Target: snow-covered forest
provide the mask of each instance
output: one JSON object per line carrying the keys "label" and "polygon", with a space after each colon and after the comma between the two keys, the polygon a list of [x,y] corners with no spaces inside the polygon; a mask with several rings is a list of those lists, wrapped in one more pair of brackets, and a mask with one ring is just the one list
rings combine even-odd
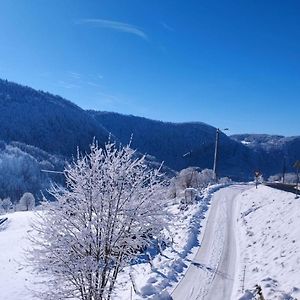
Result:
{"label": "snow-covered forest", "polygon": [[[119,297],[126,291],[119,288],[126,282],[131,283],[136,289],[135,294],[141,296],[149,293],[148,288],[137,287],[133,268],[147,265],[151,266],[158,257],[164,258],[164,250],[168,249],[171,256],[177,255],[174,247],[181,251],[181,247],[186,243],[186,250],[181,254],[185,257],[196,244],[197,236],[197,226],[187,235],[193,240],[192,244],[183,236],[175,236],[174,225],[179,223],[191,213],[187,220],[192,223],[193,217],[204,214],[207,209],[207,202],[209,198],[205,198],[200,192],[213,182],[213,174],[211,170],[199,171],[193,168],[184,169],[170,182],[165,174],[161,173],[161,166],[154,170],[147,162],[144,156],[135,156],[136,152],[128,146],[123,147],[111,142],[107,143],[103,149],[94,140],[87,154],[79,154],[74,161],[66,166],[64,173],[66,180],[66,186],[55,184],[48,193],[52,196],[51,201],[44,199],[32,221],[29,235],[22,237],[30,241],[26,253],[28,267],[23,270],[23,277],[28,271],[38,279],[29,281],[32,292],[23,295],[29,299],[34,295],[42,299],[65,299],[69,298],[98,300]],[[34,196],[25,192],[17,205],[19,210],[28,211],[34,208]],[[167,269],[178,268],[178,277],[186,265],[182,262],[177,266],[168,258],[163,264]],[[167,296],[166,285],[161,283],[152,294],[157,295],[161,294]],[[14,217],[0,228],[4,231],[17,221]],[[5,295],[11,295],[9,291],[5,291]],[[189,231],[193,227],[184,229]]]}
{"label": "snow-covered forest", "polygon": [[63,170],[65,163],[64,159],[59,156],[52,155],[33,146],[31,146],[17,142],[6,143],[0,140],[0,198],[5,198],[9,197],[13,203],[16,203],[25,192],[29,192],[33,194],[37,200],[41,200],[43,196],[43,192],[47,194],[47,190],[54,181],[58,183],[63,184],[64,181],[62,177],[56,174],[43,172],[42,170]]}
{"label": "snow-covered forest", "polygon": [[[70,161],[77,151],[77,146],[83,151],[87,150],[91,141],[94,137],[98,140],[100,145],[104,145],[110,133],[120,142],[126,144],[133,134],[132,147],[141,153],[151,155],[158,162],[164,161],[166,166],[176,171],[180,170],[189,166],[196,166],[202,169],[212,168],[215,137],[215,127],[200,122],[180,123],[162,122],[134,116],[129,116],[111,112],[85,111],[70,101],[46,92],[39,91],[15,83],[0,79],[0,110],[1,114],[0,131],[0,139],[6,143],[17,142],[32,146],[45,151],[50,155],[61,156]],[[220,158],[219,169],[221,176],[228,176],[236,180],[250,180],[253,176],[253,170],[259,168],[266,178],[270,176],[281,172],[284,158],[288,172],[293,171],[292,165],[300,150],[300,138],[262,135],[236,135],[231,137],[221,133],[220,138]],[[31,152],[32,157],[39,159],[35,154]],[[183,157],[189,151],[191,155]],[[274,164],[274,160],[279,162]]]}

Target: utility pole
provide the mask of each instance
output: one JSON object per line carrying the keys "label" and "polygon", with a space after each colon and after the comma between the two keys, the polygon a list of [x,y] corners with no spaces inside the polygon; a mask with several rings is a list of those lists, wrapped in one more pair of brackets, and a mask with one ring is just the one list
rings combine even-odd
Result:
{"label": "utility pole", "polygon": [[294,198],[298,199],[299,198],[298,193],[299,195],[299,177],[300,161],[298,160],[297,160],[294,165],[294,169],[295,167],[297,172],[297,176],[296,191],[296,197]]}
{"label": "utility pole", "polygon": [[216,131],[215,147],[214,156],[214,160],[213,169],[214,179],[217,183],[218,180],[217,173],[217,166],[218,150],[219,137],[219,133],[220,131],[218,127]]}
{"label": "utility pole", "polygon": [[285,183],[285,179],[286,167],[286,159],[284,156],[283,160],[283,164],[282,175],[282,183],[284,184]]}
{"label": "utility pole", "polygon": [[[214,155],[214,159],[213,170],[214,178],[215,182],[218,182],[217,165],[218,161],[219,143],[219,140],[220,130],[218,127],[216,130],[215,148]],[[226,130],[230,130],[227,128],[222,129],[225,131]]]}

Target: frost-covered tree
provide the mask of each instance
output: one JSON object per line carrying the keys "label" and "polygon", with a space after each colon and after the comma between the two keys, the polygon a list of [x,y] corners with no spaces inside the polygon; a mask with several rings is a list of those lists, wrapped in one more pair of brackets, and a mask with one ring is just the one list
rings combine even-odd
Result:
{"label": "frost-covered tree", "polygon": [[38,234],[32,237],[35,245],[29,256],[30,262],[37,272],[47,276],[49,290],[39,297],[46,299],[57,299],[78,298],[84,300],[94,300],[111,299],[118,274],[136,256],[156,238],[161,238],[165,224],[164,201],[165,187],[166,183],[159,169],[150,169],[146,163],[144,157],[136,157],[135,151],[128,146],[118,148],[115,144],[110,142],[102,149],[94,142],[90,148],[90,153],[83,156],[78,154],[77,160],[65,168],[66,188],[56,186],[51,190],[56,202],[46,202],[42,204],[44,210],[39,213],[40,217],[33,226]]}
{"label": "frost-covered tree", "polygon": [[21,198],[20,197],[19,205],[18,205],[20,210],[27,210],[25,211],[32,210],[35,206],[35,199],[33,195],[31,193],[27,192],[26,193],[25,192]]}
{"label": "frost-covered tree", "polygon": [[267,181],[270,182],[277,182],[281,180],[282,175],[280,174],[274,174],[276,175],[272,175],[268,177]]}
{"label": "frost-covered tree", "polygon": [[218,182],[220,184],[228,184],[232,183],[232,180],[228,177],[223,177],[219,179]]}
{"label": "frost-covered tree", "polygon": [[206,169],[199,171],[199,168],[195,167],[190,167],[180,171],[177,176],[171,179],[168,194],[169,198],[174,198],[175,203],[179,197],[181,203],[183,204],[183,208],[185,208],[187,204],[193,203],[197,198],[198,193],[199,194],[200,190],[206,188],[210,184],[214,182],[214,172],[210,169]]}
{"label": "frost-covered tree", "polygon": [[180,194],[181,191],[183,191],[188,188],[192,188],[199,189],[207,187],[210,183],[214,182],[214,176],[213,171],[209,169],[205,169],[200,172],[197,171],[198,168],[192,167],[191,167],[181,170],[177,176],[171,180],[170,191],[170,197],[175,197]]}
{"label": "frost-covered tree", "polygon": [[297,177],[295,173],[286,173],[285,176],[285,182],[291,184],[293,184],[297,182]]}
{"label": "frost-covered tree", "polygon": [[209,169],[205,169],[200,172],[198,180],[199,187],[204,188],[208,186],[209,184],[214,183],[215,179],[214,178],[214,174],[213,170]]}
{"label": "frost-covered tree", "polygon": [[198,188],[199,181],[198,183],[199,171],[198,173],[197,168],[192,167],[189,167],[180,171],[177,177],[177,186],[183,190],[187,188]]}
{"label": "frost-covered tree", "polygon": [[8,212],[12,207],[12,203],[9,197],[5,198],[2,200],[2,207],[5,212]]}

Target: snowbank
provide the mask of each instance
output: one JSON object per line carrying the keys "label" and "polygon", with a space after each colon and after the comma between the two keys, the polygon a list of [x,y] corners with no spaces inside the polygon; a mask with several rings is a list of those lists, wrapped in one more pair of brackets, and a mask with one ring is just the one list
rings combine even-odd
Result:
{"label": "snowbank", "polygon": [[263,186],[259,186],[257,190],[254,188],[244,192],[240,195],[238,200],[239,206],[239,216],[237,225],[238,237],[238,268],[235,283],[235,293],[231,299],[252,299],[251,294],[256,284],[261,286],[264,297],[269,300],[274,299],[290,300],[300,298],[300,199],[295,199],[295,195]]}
{"label": "snowbank", "polygon": [[[132,299],[137,300],[141,299],[164,300],[171,299],[170,294],[177,284],[182,278],[196,253],[201,242],[205,226],[211,198],[214,192],[227,185],[223,184],[211,186],[203,190],[194,203],[186,206],[186,209],[182,210],[179,201],[175,201],[169,205],[168,212],[171,221],[169,229],[172,239],[172,243],[164,250],[162,254],[155,256],[151,263],[144,263],[132,266],[126,269],[119,279],[119,286],[114,299]],[[128,272],[132,280],[128,282]]]}
{"label": "snowbank", "polygon": [[[113,299],[154,299],[170,299],[169,295],[184,274],[196,252],[201,242],[211,198],[213,193],[226,185],[215,185],[206,189],[199,195],[194,203],[189,205],[184,209],[180,209],[181,205],[179,201],[171,199],[167,207],[170,222],[169,233],[171,240],[167,247],[162,253],[155,256],[151,262],[135,264],[125,269],[120,275],[118,282],[118,287]],[[28,239],[28,233],[30,230],[30,223],[35,216],[34,212],[17,212],[1,216],[1,218],[8,217],[8,221],[0,227],[0,299],[17,300],[32,300],[33,298],[31,290],[38,288],[33,284],[39,280],[38,276],[33,274],[28,267],[25,266],[25,249],[30,248],[30,242]]]}

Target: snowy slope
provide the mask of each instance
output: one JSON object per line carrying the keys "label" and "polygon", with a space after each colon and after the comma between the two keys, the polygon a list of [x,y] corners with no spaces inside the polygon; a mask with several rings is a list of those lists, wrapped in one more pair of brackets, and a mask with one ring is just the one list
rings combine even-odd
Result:
{"label": "snowy slope", "polygon": [[[155,256],[151,264],[146,262],[133,265],[124,270],[119,279],[119,285],[113,298],[118,300],[141,299],[169,299],[176,286],[184,276],[185,272],[192,263],[203,239],[204,228],[209,226],[206,216],[211,214],[213,206],[209,207],[214,198],[213,194],[218,195],[224,194],[224,198],[219,198],[221,213],[224,201],[229,201],[230,196],[234,196],[234,200],[237,205],[234,221],[238,248],[235,272],[235,278],[227,276],[233,282],[233,289],[232,300],[242,299],[247,300],[253,299],[247,290],[252,291],[256,283],[261,285],[266,300],[279,299],[285,300],[300,299],[300,200],[294,199],[295,195],[261,186],[257,190],[252,188],[233,195],[233,188],[238,189],[233,186],[216,192],[218,187],[211,187],[202,198],[185,210],[180,210],[177,202],[170,203],[168,210],[172,220],[170,227],[173,243],[160,255]],[[24,249],[31,246],[27,236],[30,226],[30,222],[35,215],[31,212],[19,212],[6,215],[9,219],[8,223],[0,226],[0,299],[11,300],[33,300],[32,294],[29,289],[35,288],[33,282],[39,280],[24,265]],[[219,268],[216,277],[226,275]],[[221,217],[214,218],[220,223]],[[207,252],[211,251],[211,247],[207,247]],[[225,238],[219,241],[229,240]]]}
{"label": "snowy slope", "polygon": [[244,192],[239,197],[239,216],[237,225],[238,233],[238,251],[239,255],[238,264],[238,268],[235,283],[235,296],[231,299],[238,299],[244,294],[243,299],[252,299],[250,293],[243,293],[242,289],[252,291],[254,286],[257,284],[261,286],[265,299],[281,299],[290,300],[300,298],[300,199],[295,199],[295,195],[263,186],[259,186],[257,190],[254,188]]}
{"label": "snowy slope", "polygon": [[33,217],[33,212],[17,212],[1,216],[1,218],[8,217],[8,221],[0,226],[0,300],[29,300],[33,299],[31,292],[29,289],[32,288],[32,283],[34,277],[24,265],[24,250],[31,244],[27,238],[27,234],[30,227],[30,223]]}
{"label": "snowy slope", "polygon": [[[119,284],[113,299],[170,299],[168,295],[176,284],[182,277],[192,258],[198,249],[200,237],[205,221],[212,193],[222,185],[209,187],[194,204],[190,205],[184,210],[180,209],[180,199],[171,199],[167,209],[170,219],[170,237],[172,241],[165,250],[162,255],[156,255],[150,265],[147,261],[133,265],[127,268],[120,274],[118,282]],[[36,290],[39,288],[34,283],[40,280],[37,275],[33,275],[30,269],[24,265],[25,263],[24,250],[31,247],[28,238],[28,233],[31,229],[30,224],[35,217],[34,212],[17,212],[1,216],[0,218],[8,217],[8,222],[0,228],[0,300],[4,299],[11,300],[32,300],[33,296],[30,290]]]}

